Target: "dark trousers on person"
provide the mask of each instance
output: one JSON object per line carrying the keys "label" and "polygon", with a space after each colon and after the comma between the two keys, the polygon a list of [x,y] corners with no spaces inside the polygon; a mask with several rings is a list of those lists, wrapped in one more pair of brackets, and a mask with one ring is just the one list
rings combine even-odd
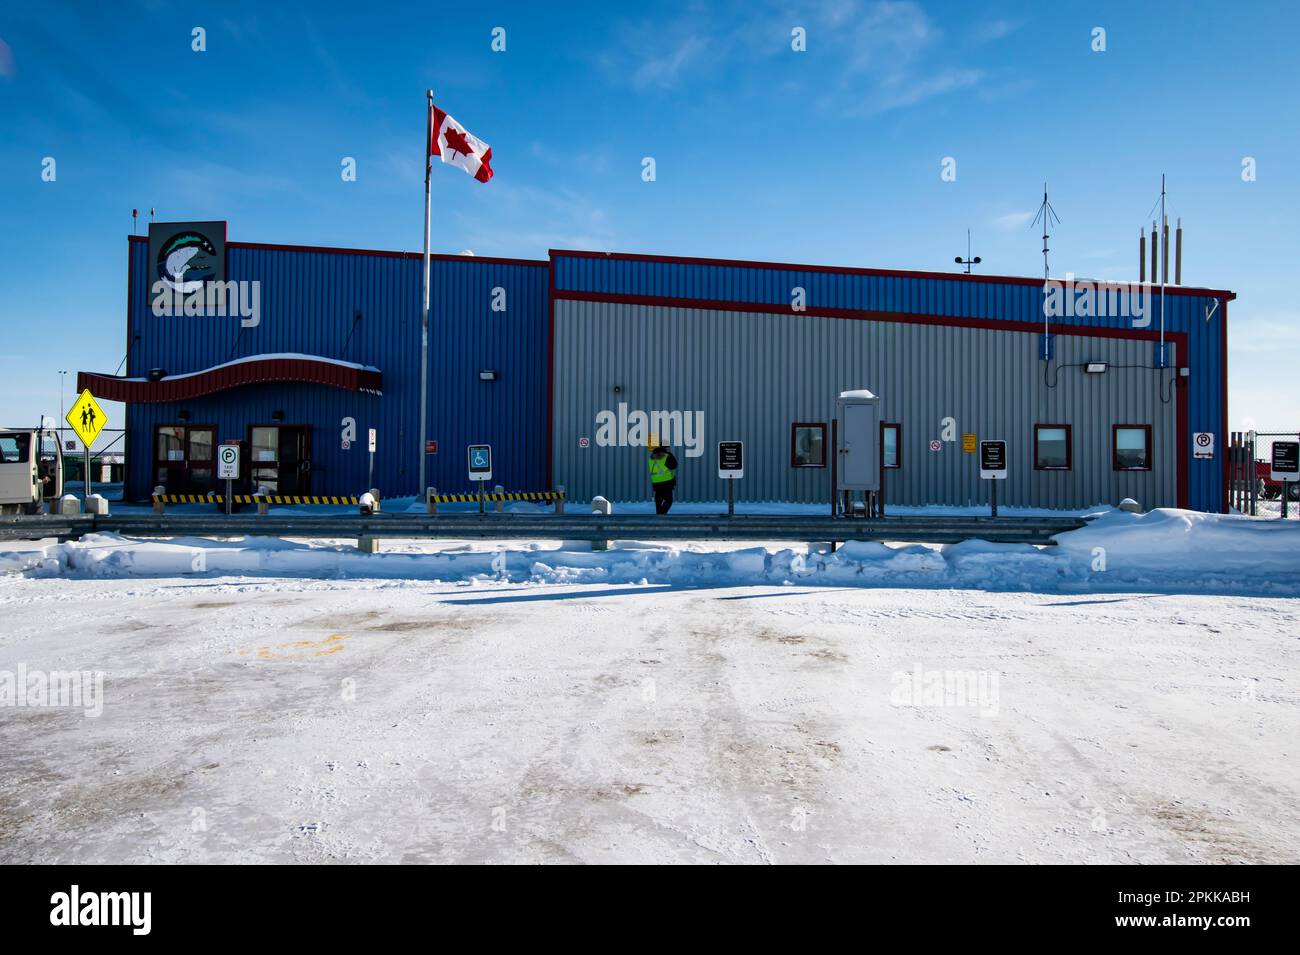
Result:
{"label": "dark trousers on person", "polygon": [[667,481],[653,484],[656,514],[661,515],[667,514],[673,503],[673,494],[675,486],[675,481]]}

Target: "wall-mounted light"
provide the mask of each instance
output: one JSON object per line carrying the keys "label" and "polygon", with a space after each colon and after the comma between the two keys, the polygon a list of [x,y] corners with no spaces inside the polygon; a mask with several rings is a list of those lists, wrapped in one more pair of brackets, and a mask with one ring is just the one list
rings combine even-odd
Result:
{"label": "wall-mounted light", "polygon": [[479,375],[479,379],[483,381],[493,381],[497,380],[497,374],[496,370],[486,369],[484,370],[480,370]]}
{"label": "wall-mounted light", "polygon": [[191,418],[191,414],[189,410],[181,410],[177,416],[180,421],[184,422],[188,422]]}
{"label": "wall-mounted light", "polygon": [[279,423],[283,421],[285,416],[283,410],[274,410],[271,417],[273,421]]}
{"label": "wall-mounted light", "polygon": [[1186,366],[1179,367],[1179,373],[1180,377],[1190,377],[1190,368]]}
{"label": "wall-mounted light", "polygon": [[618,395],[622,390],[621,385],[615,384],[613,387],[613,392]]}
{"label": "wall-mounted light", "polygon": [[1103,362],[1090,362],[1085,367],[1085,372],[1089,374],[1104,374],[1107,369],[1107,363]]}
{"label": "wall-mounted light", "polygon": [[152,368],[148,373],[148,380],[155,383],[165,377],[167,373],[165,369],[159,368]]}

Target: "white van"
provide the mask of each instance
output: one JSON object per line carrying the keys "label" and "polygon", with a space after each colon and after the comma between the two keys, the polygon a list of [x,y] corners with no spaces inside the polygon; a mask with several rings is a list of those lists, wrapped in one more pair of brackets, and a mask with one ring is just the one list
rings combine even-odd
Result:
{"label": "white van", "polygon": [[0,429],[0,514],[40,514],[47,504],[58,499],[63,493],[63,458],[56,435],[50,431],[15,429]]}

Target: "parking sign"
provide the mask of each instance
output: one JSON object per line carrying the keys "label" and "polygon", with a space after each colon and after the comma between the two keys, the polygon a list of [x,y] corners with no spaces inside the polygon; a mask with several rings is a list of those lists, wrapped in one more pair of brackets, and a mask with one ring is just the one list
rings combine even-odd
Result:
{"label": "parking sign", "polygon": [[218,480],[238,480],[240,469],[240,447],[236,445],[223,445],[218,448]]}
{"label": "parking sign", "polygon": [[490,445],[470,445],[468,449],[469,480],[484,482],[492,479],[492,450]]}

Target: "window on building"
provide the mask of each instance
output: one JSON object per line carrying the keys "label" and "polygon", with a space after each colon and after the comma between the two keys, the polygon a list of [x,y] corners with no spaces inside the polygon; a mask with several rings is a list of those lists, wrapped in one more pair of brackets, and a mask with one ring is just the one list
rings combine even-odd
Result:
{"label": "window on building", "polygon": [[211,461],[213,456],[214,430],[206,428],[191,428],[188,437],[189,443],[188,458],[192,461]]}
{"label": "window on building", "polygon": [[156,460],[160,462],[184,462],[184,440],[185,430],[184,426],[159,426],[157,430],[157,449]]}
{"label": "window on building", "polygon": [[826,423],[793,423],[791,435],[791,466],[797,468],[826,468]]}
{"label": "window on building", "polygon": [[266,462],[274,465],[278,458],[278,439],[279,429],[275,427],[259,426],[251,428],[251,449],[253,462]]}
{"label": "window on building", "polygon": [[1037,424],[1034,430],[1034,450],[1035,470],[1070,470],[1072,466],[1072,443],[1071,426],[1063,424]]}
{"label": "window on building", "polygon": [[886,468],[901,468],[901,425],[897,423],[891,423],[881,422],[881,458],[882,466]]}
{"label": "window on building", "polygon": [[1119,471],[1141,470],[1151,470],[1151,425],[1118,424],[1113,426],[1113,469]]}

